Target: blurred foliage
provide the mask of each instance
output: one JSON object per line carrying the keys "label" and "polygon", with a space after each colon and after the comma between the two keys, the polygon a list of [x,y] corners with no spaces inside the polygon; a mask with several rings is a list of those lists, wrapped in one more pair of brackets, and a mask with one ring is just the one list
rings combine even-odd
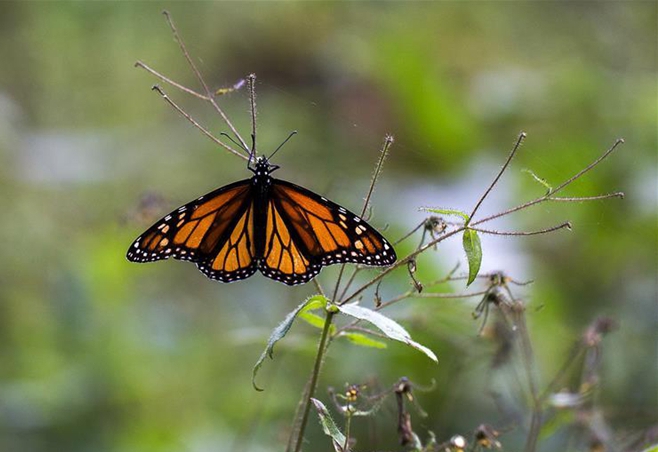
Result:
{"label": "blurred foliage", "polygon": [[[621,136],[627,143],[609,160],[568,189],[567,197],[624,191],[627,199],[581,204],[545,204],[498,224],[504,230],[531,230],[571,220],[575,231],[530,238],[482,238],[483,272],[502,269],[517,279],[534,279],[536,284],[519,289],[528,304],[528,321],[542,383],[547,384],[593,317],[603,313],[619,321],[620,329],[605,340],[599,403],[622,444],[636,437],[658,418],[656,369],[657,293],[657,4],[653,2],[398,2],[122,2],[1,2],[0,7],[0,197],[3,270],[0,281],[0,450],[34,451],[283,450],[296,405],[311,369],[319,331],[300,321],[278,345],[276,359],[258,376],[268,390],[256,394],[248,378],[270,332],[289,311],[316,290],[312,284],[290,289],[259,276],[227,286],[207,280],[190,264],[133,265],[123,258],[130,241],[161,214],[216,187],[249,176],[242,161],[220,151],[165,104],[149,87],[158,81],[132,64],[139,59],[187,86],[197,86],[159,11],[168,8],[211,87],[229,86],[252,71],[259,75],[259,149],[274,149],[293,128],[300,132],[275,158],[283,168],[276,174],[331,197],[352,210],[358,210],[384,134],[393,133],[397,139],[375,196],[374,223],[394,241],[425,217],[416,207],[429,205],[470,210],[504,159],[517,134],[524,129],[529,137],[481,216],[541,195],[545,189],[520,169],[529,168],[554,186],[586,166]],[[343,340],[332,345],[316,397],[329,406],[326,387],[369,381],[386,388],[404,375],[424,385],[436,379],[436,390],[416,395],[429,415],[414,427],[424,439],[429,429],[443,440],[485,422],[502,428],[506,422],[489,393],[493,384],[516,382],[513,372],[495,374],[489,367],[495,345],[475,336],[480,324],[472,320],[473,300],[415,300],[386,311],[439,356],[439,366],[404,346],[390,342],[385,350],[365,349]],[[358,451],[396,449],[394,403],[373,418],[353,422]],[[417,276],[422,282],[442,277],[464,255],[443,244],[436,255],[419,259]],[[168,87],[167,92],[216,134],[225,127],[207,106]],[[240,130],[249,130],[246,92],[224,95],[220,101]],[[308,430],[308,451],[332,449],[315,419]],[[380,288],[387,297],[409,289],[409,280],[402,270]],[[574,432],[558,428],[542,450],[565,450]],[[519,450],[525,433],[518,429],[500,438],[507,450]],[[162,204],[139,216],[139,195],[151,193]],[[318,279],[330,288],[337,272],[330,267]],[[417,242],[400,245],[398,255],[410,251]],[[440,288],[464,291],[462,283]],[[371,306],[371,291],[361,303]]]}

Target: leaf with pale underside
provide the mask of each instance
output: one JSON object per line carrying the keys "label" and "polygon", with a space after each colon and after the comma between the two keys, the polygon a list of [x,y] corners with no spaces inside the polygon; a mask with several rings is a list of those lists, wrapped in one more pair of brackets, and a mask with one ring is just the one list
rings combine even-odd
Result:
{"label": "leaf with pale underside", "polygon": [[337,306],[340,311],[345,314],[361,320],[367,321],[376,327],[391,339],[402,342],[420,351],[434,361],[438,362],[436,355],[428,348],[412,340],[410,334],[400,325],[396,322],[378,312],[362,307],[355,303],[347,304],[341,306]]}

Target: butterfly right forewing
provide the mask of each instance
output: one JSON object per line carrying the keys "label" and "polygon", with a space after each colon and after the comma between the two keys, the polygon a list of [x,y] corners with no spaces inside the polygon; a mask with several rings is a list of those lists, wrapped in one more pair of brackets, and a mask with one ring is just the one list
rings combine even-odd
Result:
{"label": "butterfly right forewing", "polygon": [[276,180],[273,197],[297,236],[305,245],[312,260],[316,261],[323,266],[338,263],[355,263],[373,266],[387,266],[395,263],[396,255],[392,245],[376,230],[360,217],[341,206],[309,190],[286,181]]}

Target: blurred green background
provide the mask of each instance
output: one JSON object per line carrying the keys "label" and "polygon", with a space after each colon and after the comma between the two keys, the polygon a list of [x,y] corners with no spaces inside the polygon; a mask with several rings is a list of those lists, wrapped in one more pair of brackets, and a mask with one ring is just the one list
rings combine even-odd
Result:
{"label": "blurred green background", "polygon": [[[149,89],[158,80],[132,65],[139,59],[187,86],[198,88],[160,12],[167,8],[212,88],[229,86],[252,71],[258,75],[259,149],[274,149],[292,129],[300,132],[276,157],[277,177],[294,181],[359,212],[383,136],[391,132],[397,139],[375,195],[372,223],[395,241],[424,218],[418,206],[439,206],[470,210],[505,158],[519,131],[529,133],[517,159],[481,210],[481,217],[541,195],[544,190],[520,169],[529,168],[555,186],[595,159],[620,136],[627,141],[609,160],[565,191],[564,196],[586,196],[624,190],[627,199],[577,204],[545,204],[489,225],[502,230],[534,230],[571,220],[575,230],[530,238],[483,237],[483,272],[503,270],[518,280],[535,279],[534,285],[513,290],[528,303],[528,320],[542,385],[552,378],[587,325],[598,315],[612,316],[621,327],[604,341],[599,403],[620,451],[658,419],[657,368],[657,42],[658,4],[654,2],[463,2],[253,2],[218,3],[2,2],[0,6],[0,154],[2,233],[0,290],[0,449],[10,451],[283,451],[296,404],[311,369],[319,331],[300,322],[277,347],[274,361],[267,362],[260,379],[267,391],[257,394],[250,385],[251,370],[271,331],[293,307],[315,291],[313,284],[290,288],[258,276],[228,286],[208,280],[192,265],[173,261],[143,266],[126,262],[125,249],[142,230],[172,209],[215,188],[249,176],[242,161],[218,149]],[[489,368],[493,345],[476,335],[480,324],[470,317],[477,300],[421,300],[405,302],[388,313],[439,355],[439,366],[405,346],[392,344],[385,350],[364,349],[338,340],[331,348],[317,394],[328,405],[327,387],[375,380],[384,389],[404,375],[421,384],[438,383],[434,391],[416,395],[429,417],[412,412],[415,430],[423,439],[431,429],[441,441],[487,422],[500,429],[509,423],[491,396],[494,375]],[[356,450],[397,450],[395,403],[391,398],[375,418],[355,421]],[[458,238],[418,261],[421,282],[439,278],[463,258]],[[164,85],[172,97],[216,134],[227,129],[207,105]],[[248,99],[244,91],[221,97],[220,102],[244,135],[248,135]],[[541,443],[541,450],[584,450],[573,429],[563,428]],[[403,269],[380,288],[385,299],[411,288]],[[328,451],[331,447],[313,417],[305,450]],[[524,440],[522,427],[500,438],[507,450],[519,450]],[[497,387],[513,392],[520,383],[513,373],[497,375]],[[331,286],[337,270],[329,267],[318,277],[321,284]],[[418,237],[397,249],[400,256],[416,245]],[[372,307],[372,291],[361,302]],[[140,210],[144,195],[153,202]],[[451,290],[465,291],[462,281]]]}

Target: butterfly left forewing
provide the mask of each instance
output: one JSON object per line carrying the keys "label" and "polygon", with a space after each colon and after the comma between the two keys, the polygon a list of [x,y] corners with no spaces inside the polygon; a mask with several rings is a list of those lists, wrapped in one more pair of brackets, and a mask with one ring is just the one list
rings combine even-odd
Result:
{"label": "butterfly left forewing", "polygon": [[255,272],[253,241],[253,220],[252,205],[250,200],[251,186],[248,179],[218,189],[177,209],[161,219],[134,241],[127,253],[128,260],[135,262],[150,262],[172,257],[176,259],[194,261],[201,271],[208,277],[226,282],[246,278]]}

